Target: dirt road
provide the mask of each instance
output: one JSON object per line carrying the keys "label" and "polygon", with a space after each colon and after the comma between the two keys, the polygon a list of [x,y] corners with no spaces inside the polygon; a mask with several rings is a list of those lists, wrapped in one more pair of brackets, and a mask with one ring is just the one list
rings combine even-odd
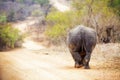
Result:
{"label": "dirt road", "polygon": [[[63,58],[61,54],[61,56],[57,56],[56,54],[52,55],[54,54],[49,55],[51,54],[45,55],[47,54],[43,54],[37,55],[39,54],[32,53],[23,49],[24,50],[20,49],[22,50],[16,50],[16,52],[12,51],[11,52],[1,53],[0,57],[1,69],[0,67],[1,71],[1,76],[2,80],[76,80],[78,79],[87,80],[85,79],[89,80],[89,79],[87,76],[86,78],[84,74],[80,74],[82,75],[75,77],[77,75],[75,74],[79,75],[78,73],[78,72],[81,73],[79,70],[72,68],[72,64],[68,64],[71,63],[71,60],[67,59],[69,60],[64,60],[64,56]],[[77,70],[77,73],[76,72]]]}
{"label": "dirt road", "polygon": [[0,80],[119,80],[120,78],[120,69],[113,69],[115,68],[110,69],[109,67],[101,66],[102,65],[106,65],[102,63],[96,58],[95,59],[96,54],[94,53],[92,54],[94,54],[91,60],[90,64],[91,68],[90,70],[86,70],[82,68],[76,69],[73,67],[74,63],[72,58],[68,51],[62,51],[61,49],[57,50],[52,48],[52,49],[45,48],[38,50],[32,50],[25,48],[21,49],[18,49],[6,52],[0,52]]}

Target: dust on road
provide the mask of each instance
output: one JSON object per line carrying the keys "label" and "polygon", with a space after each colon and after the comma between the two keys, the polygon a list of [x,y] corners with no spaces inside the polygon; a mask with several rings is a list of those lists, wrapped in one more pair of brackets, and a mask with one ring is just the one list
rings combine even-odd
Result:
{"label": "dust on road", "polygon": [[[119,80],[120,78],[120,73],[119,71],[120,69],[112,69],[101,67],[99,66],[101,66],[100,62],[97,62],[100,60],[95,60],[98,58],[95,58],[96,54],[94,52],[93,55],[94,55],[90,63],[91,69],[87,70],[83,69],[84,68],[80,68],[78,69],[74,68],[74,62],[71,56],[68,51],[56,50],[55,48],[53,49],[44,48],[39,50],[32,50],[25,48],[21,48],[23,49],[18,49],[6,52],[0,52],[0,80]],[[105,65],[104,63],[103,65]]]}

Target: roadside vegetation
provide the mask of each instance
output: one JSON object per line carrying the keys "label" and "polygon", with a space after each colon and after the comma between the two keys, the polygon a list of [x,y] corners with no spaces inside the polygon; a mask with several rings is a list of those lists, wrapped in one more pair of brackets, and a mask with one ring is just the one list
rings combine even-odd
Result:
{"label": "roadside vegetation", "polygon": [[54,9],[52,9],[50,13],[48,15],[46,19],[48,23],[48,27],[45,32],[45,34],[50,38],[48,39],[52,39],[52,43],[53,42],[57,40],[59,44],[59,40],[57,39],[62,39],[66,37],[67,33],[71,28],[76,26],[77,25],[82,24],[86,26],[91,27],[95,29],[96,29],[98,37],[98,42],[100,43],[119,42],[120,40],[120,23],[120,14],[119,16],[120,10],[119,12],[120,5],[120,1],[118,0],[80,0],[71,0],[71,3],[72,7],[70,11],[64,12],[60,12]]}
{"label": "roadside vegetation", "polygon": [[49,0],[1,0],[0,3],[0,51],[7,50],[12,49],[10,48],[21,47],[22,45],[23,39],[25,36],[25,34],[21,34],[21,33],[18,29],[14,28],[12,24],[15,22],[19,21],[20,19],[21,21],[26,19],[26,18],[30,16],[37,17],[44,17],[48,14]]}
{"label": "roadside vegetation", "polygon": [[7,50],[11,48],[18,47],[22,47],[20,45],[23,43],[15,44],[22,41],[22,35],[19,34],[19,30],[12,27],[12,24],[7,22],[6,20],[6,16],[2,15],[0,17],[0,51],[3,50]]}

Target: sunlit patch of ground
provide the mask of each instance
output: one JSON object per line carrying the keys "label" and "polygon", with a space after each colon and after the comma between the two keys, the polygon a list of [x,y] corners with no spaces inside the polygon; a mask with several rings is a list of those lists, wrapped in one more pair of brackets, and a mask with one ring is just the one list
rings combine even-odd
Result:
{"label": "sunlit patch of ground", "polygon": [[23,47],[30,50],[40,50],[46,48],[43,46],[39,44],[41,43],[38,43],[28,38],[27,38],[24,40]]}
{"label": "sunlit patch of ground", "polygon": [[67,11],[71,10],[70,9],[70,7],[64,4],[67,2],[64,0],[50,0],[50,3],[56,8],[60,11],[62,12]]}

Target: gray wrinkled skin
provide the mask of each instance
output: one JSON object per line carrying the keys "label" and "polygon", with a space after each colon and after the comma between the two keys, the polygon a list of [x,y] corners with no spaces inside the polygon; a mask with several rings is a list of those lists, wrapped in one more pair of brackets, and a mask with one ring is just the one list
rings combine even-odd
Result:
{"label": "gray wrinkled skin", "polygon": [[89,68],[89,63],[91,55],[92,52],[96,44],[97,40],[97,38],[95,30],[91,28],[86,27],[82,25],[80,25],[71,30],[70,31],[67,37],[67,42],[69,50],[75,62],[75,68],[80,68],[78,67],[84,66],[85,69],[89,69],[90,67]]}

